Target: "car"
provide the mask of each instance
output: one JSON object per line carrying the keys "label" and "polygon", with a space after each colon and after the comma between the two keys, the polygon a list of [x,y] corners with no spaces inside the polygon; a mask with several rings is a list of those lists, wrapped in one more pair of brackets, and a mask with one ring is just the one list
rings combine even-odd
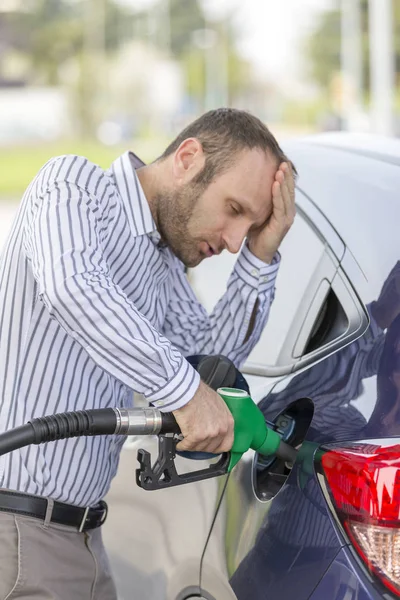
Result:
{"label": "car", "polygon": [[[157,437],[129,438],[122,451],[119,469],[108,496],[109,514],[103,533],[121,600],[165,600],[363,600],[398,598],[400,592],[400,140],[338,132],[289,140],[282,146],[299,171],[296,189],[297,217],[281,248],[282,260],[269,319],[261,338],[241,370],[248,383],[254,401],[284,439],[299,451],[294,464],[248,450],[230,474],[157,491],[146,491],[135,485],[136,451],[142,447],[157,457]],[[187,274],[200,300],[210,311],[223,291],[236,256],[223,253],[204,262]],[[209,465],[210,461],[176,457],[177,471],[192,472]]]}

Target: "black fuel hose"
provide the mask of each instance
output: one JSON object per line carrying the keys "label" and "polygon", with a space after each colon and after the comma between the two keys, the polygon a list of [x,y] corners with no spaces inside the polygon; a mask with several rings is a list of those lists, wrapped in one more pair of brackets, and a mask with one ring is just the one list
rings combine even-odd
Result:
{"label": "black fuel hose", "polygon": [[[181,434],[178,423],[172,413],[165,413],[153,408],[130,409],[124,408],[106,408],[104,409],[93,409],[55,414],[35,419],[22,426],[15,428],[0,435],[0,456],[32,444],[36,445],[57,440],[82,436],[107,435],[154,435],[170,433]],[[276,456],[288,462],[294,462],[297,454],[296,450],[281,440]]]}
{"label": "black fuel hose", "polygon": [[148,435],[162,433],[180,433],[180,429],[172,413],[162,413],[155,409],[149,408],[141,409],[108,408],[104,409],[93,409],[55,414],[35,419],[22,426],[15,428],[0,435],[0,456],[32,444],[39,444],[72,437],[114,434],[121,435]]}

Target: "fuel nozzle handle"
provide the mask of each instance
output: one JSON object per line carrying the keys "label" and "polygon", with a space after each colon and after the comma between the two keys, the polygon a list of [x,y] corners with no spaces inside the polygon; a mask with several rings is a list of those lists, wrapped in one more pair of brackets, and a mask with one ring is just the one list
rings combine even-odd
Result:
{"label": "fuel nozzle handle", "polygon": [[181,430],[177,422],[173,413],[161,413],[161,427],[160,434],[171,433],[180,434]]}
{"label": "fuel nozzle handle", "polygon": [[[232,470],[244,453],[251,448],[264,456],[275,455],[286,462],[292,463],[296,460],[297,452],[293,447],[283,441],[278,433],[267,426],[264,415],[246,392],[235,388],[220,388],[216,391],[223,398],[234,418],[234,439],[228,471]],[[162,422],[160,433],[180,433],[180,429],[172,413],[160,413]]]}
{"label": "fuel nozzle handle", "polygon": [[[267,426],[263,414],[247,393],[235,388],[218,388],[218,393],[223,398],[234,418],[234,438],[228,472],[235,466],[243,454],[250,448],[265,456],[274,455],[286,462],[294,462],[298,452],[288,444],[283,441],[278,433]],[[138,409],[121,409],[113,409],[117,412],[119,425],[115,433],[129,435],[139,435],[175,433],[180,435],[181,431],[173,413],[163,413],[154,408]]]}
{"label": "fuel nozzle handle", "polygon": [[275,455],[286,461],[293,462],[296,458],[296,450],[281,440],[280,435],[275,431],[269,428],[265,421],[264,415],[248,394],[242,390],[234,388],[219,388],[217,391],[224,400],[233,415],[234,421],[234,439],[228,471],[232,470],[245,452],[251,449],[265,456]]}

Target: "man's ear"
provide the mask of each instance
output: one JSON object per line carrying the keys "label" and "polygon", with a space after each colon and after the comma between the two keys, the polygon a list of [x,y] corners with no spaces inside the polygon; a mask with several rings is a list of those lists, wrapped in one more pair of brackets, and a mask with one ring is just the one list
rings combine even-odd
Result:
{"label": "man's ear", "polygon": [[196,138],[188,138],[182,142],[175,152],[173,158],[173,172],[174,178],[177,183],[184,184],[188,182],[200,172],[204,168],[205,162],[205,157],[201,142]]}

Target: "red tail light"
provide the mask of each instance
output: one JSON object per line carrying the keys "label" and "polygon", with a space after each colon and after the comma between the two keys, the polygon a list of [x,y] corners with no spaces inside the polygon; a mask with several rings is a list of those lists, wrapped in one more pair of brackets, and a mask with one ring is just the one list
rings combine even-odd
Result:
{"label": "red tail light", "polygon": [[339,517],[356,550],[367,565],[391,591],[400,597],[400,445],[387,447],[365,444],[361,444],[350,448],[332,450],[325,453],[321,460],[327,483]]}

